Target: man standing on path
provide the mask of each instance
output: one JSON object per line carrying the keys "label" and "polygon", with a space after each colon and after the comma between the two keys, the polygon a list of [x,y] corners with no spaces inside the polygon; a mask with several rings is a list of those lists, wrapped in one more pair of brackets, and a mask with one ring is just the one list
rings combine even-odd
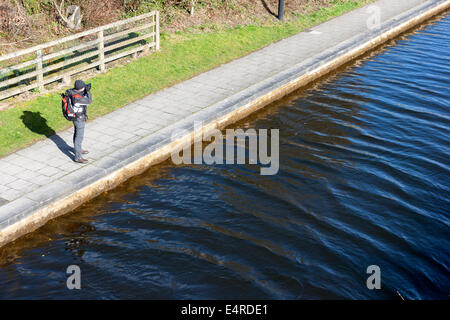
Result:
{"label": "man standing on path", "polygon": [[87,105],[92,104],[92,96],[90,92],[91,84],[87,85],[81,80],[76,80],[73,89],[69,89],[67,93],[71,98],[72,104],[76,117],[73,121],[74,125],[74,133],[73,138],[75,157],[74,161],[80,163],[86,163],[89,161],[81,156],[89,152],[86,150],[82,150],[82,143],[84,136],[85,123],[87,118]]}

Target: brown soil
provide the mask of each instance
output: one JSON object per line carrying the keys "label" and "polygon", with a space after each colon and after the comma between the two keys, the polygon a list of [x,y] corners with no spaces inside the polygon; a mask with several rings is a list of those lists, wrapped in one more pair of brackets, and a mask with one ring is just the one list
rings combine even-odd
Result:
{"label": "brown soil", "polygon": [[[228,0],[229,5],[217,6],[212,5],[196,8],[193,16],[190,15],[189,10],[180,10],[172,7],[167,9],[162,15],[163,29],[169,32],[182,31],[191,28],[195,28],[200,31],[205,30],[214,29],[214,27],[229,27],[252,24],[263,25],[277,23],[278,5],[278,0]],[[285,20],[289,20],[293,18],[294,14],[299,14],[306,13],[319,7],[328,6],[330,0],[285,0]]]}

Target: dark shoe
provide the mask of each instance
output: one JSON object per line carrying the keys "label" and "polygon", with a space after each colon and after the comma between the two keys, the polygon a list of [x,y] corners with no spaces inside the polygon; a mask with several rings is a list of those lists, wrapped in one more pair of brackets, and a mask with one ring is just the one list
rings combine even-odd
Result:
{"label": "dark shoe", "polygon": [[78,163],[88,163],[88,160],[83,158],[79,158],[81,159],[75,159],[74,161]]}
{"label": "dark shoe", "polygon": [[87,154],[90,152],[87,150],[82,150],[81,153],[83,154]]}

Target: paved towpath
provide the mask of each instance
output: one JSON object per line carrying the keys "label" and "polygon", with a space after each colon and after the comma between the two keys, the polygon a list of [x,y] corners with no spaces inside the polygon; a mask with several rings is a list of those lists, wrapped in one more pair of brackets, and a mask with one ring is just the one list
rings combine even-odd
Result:
{"label": "paved towpath", "polygon": [[[209,71],[176,85],[145,97],[116,111],[87,123],[83,148],[89,150],[89,164],[83,165],[72,162],[72,137],[73,129],[66,130],[26,148],[0,159],[0,231],[30,214],[41,207],[69,194],[126,164],[152,149],[161,146],[172,130],[186,127],[188,121],[213,119],[215,114],[220,114],[220,107],[224,102],[238,104],[245,99],[249,99],[261,89],[266,80],[282,75],[303,62],[308,69],[307,63],[319,59],[326,59],[326,53],[332,48],[364,34],[370,34],[374,30],[369,30],[367,22],[370,14],[375,12],[365,7],[351,12],[271,45],[263,49]],[[443,0],[380,0],[374,4],[380,8],[381,23],[391,22],[409,10],[441,3]]]}

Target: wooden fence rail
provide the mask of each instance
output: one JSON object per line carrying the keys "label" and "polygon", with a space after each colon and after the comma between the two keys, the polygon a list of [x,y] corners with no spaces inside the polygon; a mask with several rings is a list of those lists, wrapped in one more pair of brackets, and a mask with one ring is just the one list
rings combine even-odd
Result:
{"label": "wooden fence rail", "polygon": [[[134,57],[140,52],[148,52],[151,47],[155,50],[160,49],[159,24],[159,11],[148,13],[102,26],[39,45],[0,56],[0,64],[4,64],[0,70],[0,101],[24,92],[37,88],[42,91],[47,84],[60,80],[69,85],[72,76],[86,70],[96,67],[101,71],[105,70],[108,62],[130,55]],[[79,41],[83,37],[96,39],[73,44],[72,41]],[[52,47],[64,45],[67,47],[57,50],[50,51]],[[121,27],[126,29],[119,31]]]}

